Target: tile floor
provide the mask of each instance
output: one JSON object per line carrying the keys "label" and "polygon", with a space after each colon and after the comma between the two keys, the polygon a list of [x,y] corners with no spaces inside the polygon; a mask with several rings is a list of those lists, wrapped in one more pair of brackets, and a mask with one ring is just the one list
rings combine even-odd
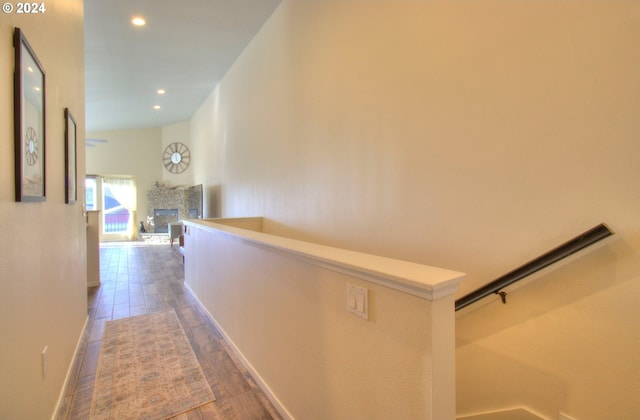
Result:
{"label": "tile floor", "polygon": [[133,243],[102,244],[100,249],[102,285],[88,290],[89,322],[75,359],[72,374],[56,419],[85,419],[89,417],[95,376],[105,322],[110,320],[160,311],[174,309],[201,365],[207,379],[216,397],[216,401],[175,417],[177,419],[282,419],[247,371],[241,366],[224,340],[185,285],[182,258],[177,246],[171,247],[167,244],[145,244]]}

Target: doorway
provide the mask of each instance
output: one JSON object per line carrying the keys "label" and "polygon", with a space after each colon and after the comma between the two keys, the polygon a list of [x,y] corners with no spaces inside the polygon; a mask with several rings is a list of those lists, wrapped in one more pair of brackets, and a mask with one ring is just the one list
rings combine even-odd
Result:
{"label": "doorway", "polygon": [[100,241],[106,241],[134,240],[135,233],[136,189],[135,177],[89,175],[85,181],[87,210],[101,210],[100,227]]}

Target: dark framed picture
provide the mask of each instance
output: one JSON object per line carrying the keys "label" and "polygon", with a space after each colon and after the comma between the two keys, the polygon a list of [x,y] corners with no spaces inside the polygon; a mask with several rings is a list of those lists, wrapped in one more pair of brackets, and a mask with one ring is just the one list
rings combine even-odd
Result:
{"label": "dark framed picture", "polygon": [[23,33],[19,28],[15,28],[14,35],[15,62],[14,85],[14,108],[15,176],[16,202],[46,201],[45,162],[45,71]]}
{"label": "dark framed picture", "polygon": [[66,203],[71,204],[77,202],[77,159],[76,155],[77,139],[77,130],[76,123],[71,113],[68,108],[65,108],[64,114],[65,122],[65,154],[66,158],[65,163],[65,179]]}

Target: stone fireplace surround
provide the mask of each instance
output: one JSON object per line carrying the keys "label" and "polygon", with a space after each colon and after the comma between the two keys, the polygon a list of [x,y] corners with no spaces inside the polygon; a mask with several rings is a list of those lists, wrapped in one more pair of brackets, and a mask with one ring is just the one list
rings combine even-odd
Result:
{"label": "stone fireplace surround", "polygon": [[143,224],[147,233],[167,233],[167,222],[169,222],[166,217],[162,217],[158,226],[159,230],[156,230],[156,223],[155,216],[159,210],[162,215],[167,210],[173,210],[177,209],[178,213],[176,221],[192,218],[198,218],[202,216],[200,213],[201,203],[201,189],[183,186],[171,187],[156,182],[155,186],[151,190],[147,191],[147,222]]}

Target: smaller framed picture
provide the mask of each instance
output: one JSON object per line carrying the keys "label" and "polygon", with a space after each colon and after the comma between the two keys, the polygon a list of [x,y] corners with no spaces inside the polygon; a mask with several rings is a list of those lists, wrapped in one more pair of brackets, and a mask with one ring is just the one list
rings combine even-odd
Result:
{"label": "smaller framed picture", "polygon": [[65,122],[65,155],[66,159],[65,164],[65,179],[66,203],[72,204],[77,201],[77,155],[76,151],[77,145],[77,128],[76,123],[71,113],[68,108],[65,108],[64,114]]}
{"label": "smaller framed picture", "polygon": [[15,28],[14,35],[15,64],[14,85],[14,99],[15,187],[15,194],[17,202],[40,201],[46,201],[45,162],[45,73],[43,68],[20,28]]}

